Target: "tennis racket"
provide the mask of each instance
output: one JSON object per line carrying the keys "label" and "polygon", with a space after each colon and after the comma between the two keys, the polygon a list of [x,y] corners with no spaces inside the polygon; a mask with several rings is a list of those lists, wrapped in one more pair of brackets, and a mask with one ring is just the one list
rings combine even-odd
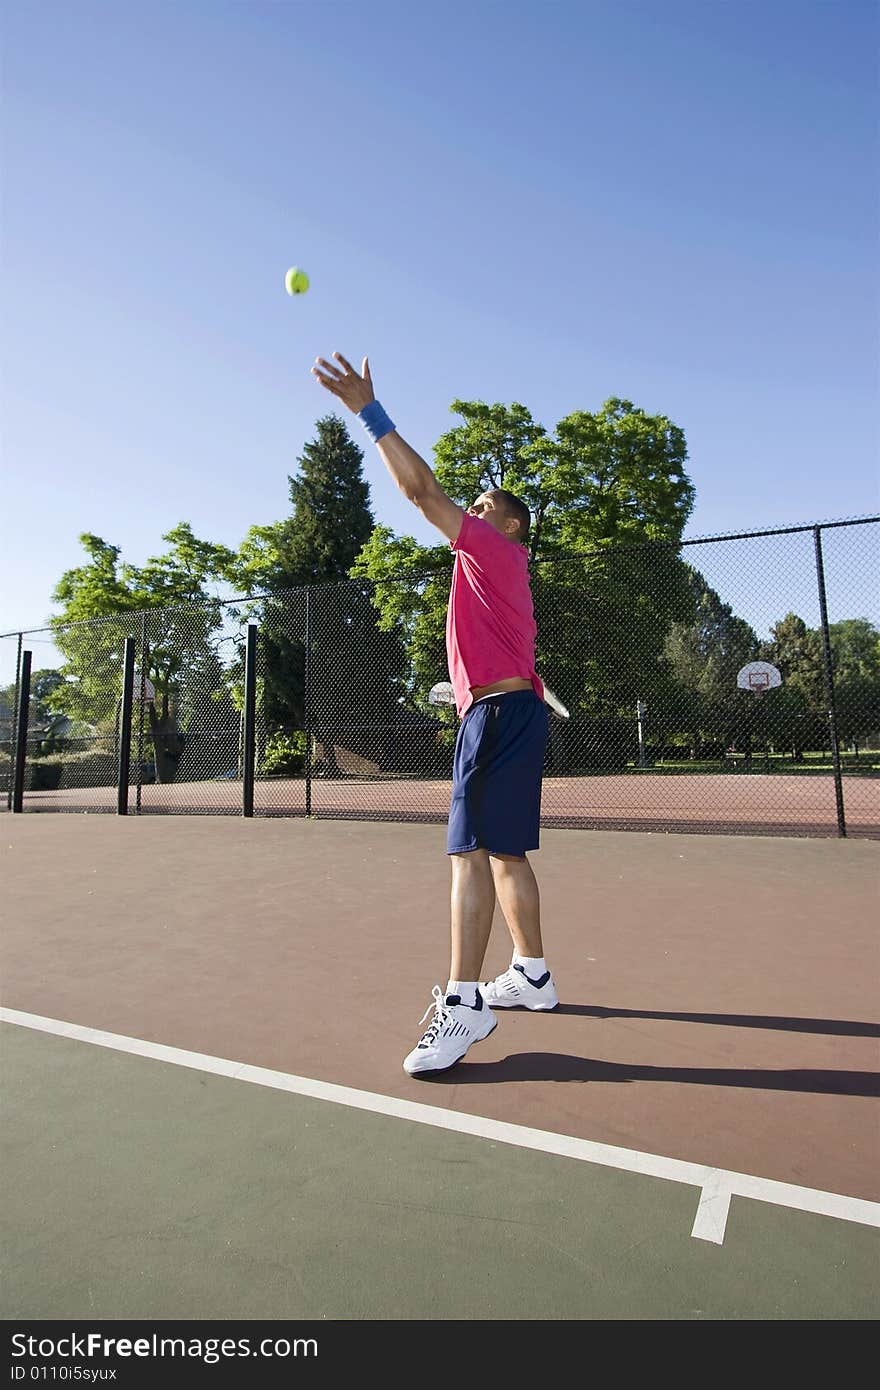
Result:
{"label": "tennis racket", "polygon": [[[455,703],[453,688],[451,682],[443,681],[434,685],[428,693],[428,702],[433,705],[446,705]],[[559,717],[565,719],[570,717],[569,711],[550,688],[544,683],[544,698],[550,709]]]}

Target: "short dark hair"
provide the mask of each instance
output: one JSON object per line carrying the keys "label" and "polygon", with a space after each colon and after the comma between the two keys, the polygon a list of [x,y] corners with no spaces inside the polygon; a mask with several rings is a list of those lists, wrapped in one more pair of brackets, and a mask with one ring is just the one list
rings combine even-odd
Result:
{"label": "short dark hair", "polygon": [[524,502],[514,494],[504,488],[495,488],[492,496],[502,499],[504,509],[507,515],[517,521],[519,527],[518,540],[523,543],[528,539],[531,521],[531,515],[529,509]]}

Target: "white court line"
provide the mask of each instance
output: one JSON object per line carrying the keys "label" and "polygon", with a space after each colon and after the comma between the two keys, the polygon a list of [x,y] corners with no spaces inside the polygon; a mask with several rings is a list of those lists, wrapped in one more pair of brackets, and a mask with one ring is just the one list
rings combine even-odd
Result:
{"label": "white court line", "polygon": [[6,1008],[0,1006],[0,1021],[138,1056],[392,1117],[612,1168],[694,1186],[701,1190],[691,1237],[722,1245],[732,1195],[869,1226],[880,1227],[880,1203],[813,1189],[484,1118],[202,1054]]}

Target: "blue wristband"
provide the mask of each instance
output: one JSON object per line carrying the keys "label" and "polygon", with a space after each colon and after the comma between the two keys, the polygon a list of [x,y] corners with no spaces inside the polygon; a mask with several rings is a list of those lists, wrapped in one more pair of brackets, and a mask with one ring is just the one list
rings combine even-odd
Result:
{"label": "blue wristband", "polygon": [[379,402],[374,399],[357,414],[374,444],[387,434],[394,431],[396,427]]}

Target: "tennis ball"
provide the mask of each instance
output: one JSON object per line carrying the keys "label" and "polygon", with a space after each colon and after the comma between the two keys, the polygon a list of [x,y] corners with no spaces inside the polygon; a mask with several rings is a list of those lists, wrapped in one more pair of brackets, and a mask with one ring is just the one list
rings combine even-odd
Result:
{"label": "tennis ball", "polygon": [[305,272],[297,267],[292,267],[287,272],[285,278],[285,284],[288,294],[295,295],[304,293],[308,290],[310,282],[308,277]]}

